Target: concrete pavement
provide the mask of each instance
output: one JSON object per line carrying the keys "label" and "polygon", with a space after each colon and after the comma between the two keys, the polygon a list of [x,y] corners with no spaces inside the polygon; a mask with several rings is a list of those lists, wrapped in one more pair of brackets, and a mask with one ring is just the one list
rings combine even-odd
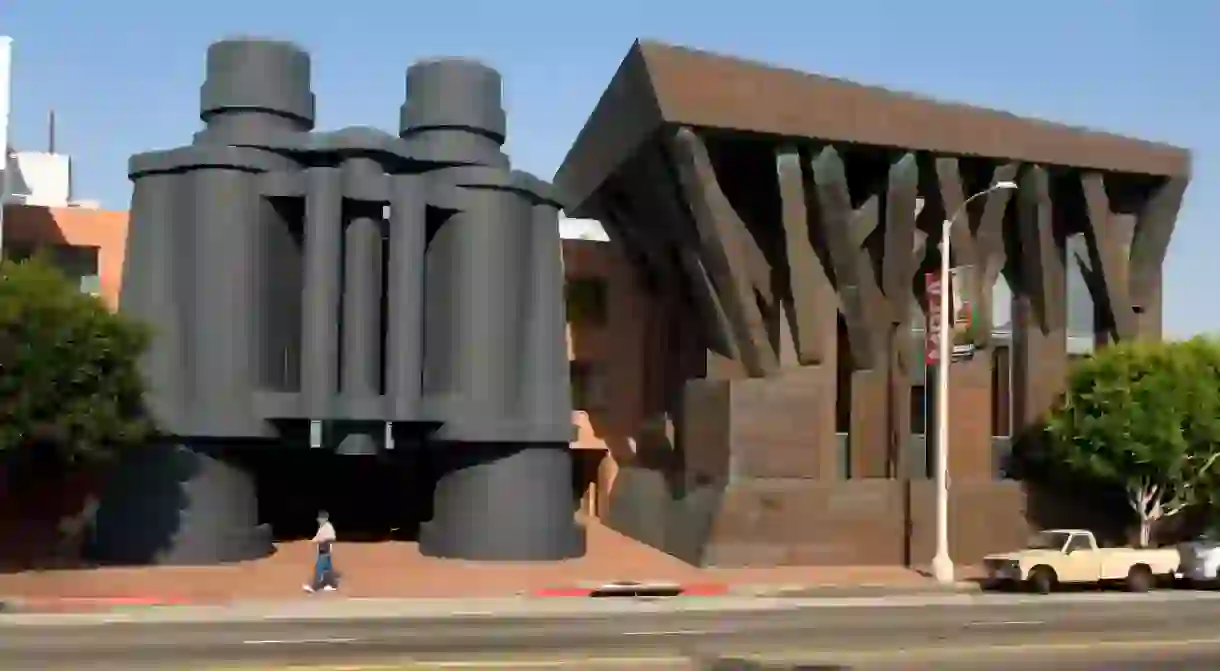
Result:
{"label": "concrete pavement", "polygon": [[381,600],[255,604],[226,608],[149,609],[124,613],[60,616],[0,615],[0,655],[6,669],[226,668],[235,665],[265,669],[295,664],[374,668],[692,668],[692,661],[736,656],[792,668],[796,664],[835,664],[853,669],[1033,668],[1051,656],[1057,669],[1124,668],[1126,664],[1155,663],[1158,670],[1192,663],[1220,669],[1220,635],[1213,626],[1220,614],[1220,594],[1167,592],[1136,595],[1103,593],[1042,596],[976,594],[834,599],[768,599],[712,598],[648,602],[592,600],[479,600],[465,603],[463,612],[439,611],[443,604]]}
{"label": "concrete pavement", "polygon": [[[580,591],[584,587],[620,581],[673,583],[704,588],[719,587],[721,591],[771,594],[829,587],[846,588],[872,585],[876,588],[898,589],[930,586],[932,581],[919,570],[897,566],[793,566],[737,568],[697,568],[606,528],[594,519],[583,519],[588,535],[588,552],[580,558],[558,562],[471,562],[422,556],[416,543],[340,541],[333,549],[338,567],[344,575],[344,595],[359,597],[429,598],[509,597]],[[291,599],[300,595],[300,585],[312,569],[315,548],[308,542],[278,543],[276,553],[260,560],[208,566],[83,567],[46,570],[0,571],[0,600],[32,601],[53,609],[65,606],[94,607],[107,600],[208,604],[226,603],[238,599]],[[969,567],[961,567],[963,580],[978,575]],[[66,600],[77,603],[54,604]]]}
{"label": "concrete pavement", "polygon": [[1101,607],[1122,605],[1123,610],[1170,607],[1175,603],[1189,608],[1220,607],[1220,591],[1172,591],[1168,590],[1141,594],[1113,592],[1084,592],[1049,595],[971,592],[832,596],[828,597],[748,597],[740,596],[646,599],[566,599],[492,598],[440,599],[344,598],[337,594],[320,594],[289,601],[277,600],[236,602],[209,606],[159,606],[97,612],[63,613],[0,613],[0,627],[120,624],[160,624],[343,621],[446,621],[468,617],[485,619],[578,618],[627,615],[714,613],[733,613],[755,611],[884,609],[890,611],[914,608],[986,607],[990,608]]}

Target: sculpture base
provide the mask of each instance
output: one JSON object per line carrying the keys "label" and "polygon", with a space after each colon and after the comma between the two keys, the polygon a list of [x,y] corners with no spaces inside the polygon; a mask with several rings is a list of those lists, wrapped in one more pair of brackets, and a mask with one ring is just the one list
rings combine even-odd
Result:
{"label": "sculpture base", "polygon": [[572,460],[568,443],[524,444],[446,443],[430,448],[439,473],[434,496],[433,518],[421,527],[420,550],[426,556],[482,561],[541,561],[569,559],[585,555],[586,546],[585,531],[575,520],[575,503],[571,485]]}
{"label": "sculpture base", "polygon": [[92,536],[86,548],[87,558],[107,564],[157,564],[202,565],[256,559],[274,552],[269,526],[259,524],[257,491],[253,477],[238,465],[181,444],[159,444],[133,450],[124,456],[101,491]]}

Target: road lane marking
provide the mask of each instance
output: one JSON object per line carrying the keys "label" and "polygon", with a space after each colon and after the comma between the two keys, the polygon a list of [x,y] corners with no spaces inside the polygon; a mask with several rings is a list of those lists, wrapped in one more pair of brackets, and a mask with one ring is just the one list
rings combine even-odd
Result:
{"label": "road lane marking", "polygon": [[[840,663],[879,661],[901,657],[933,658],[1022,653],[1121,652],[1138,652],[1220,645],[1220,637],[1206,638],[1130,641],[1110,641],[958,646],[923,646],[881,651],[862,651],[822,649],[791,649],[772,652],[722,650],[706,651],[718,657],[739,657],[761,663],[817,663],[828,660]],[[275,667],[286,671],[423,671],[430,669],[479,669],[576,668],[587,668],[614,664],[642,666],[681,663],[689,663],[693,658],[683,655],[657,656],[605,656],[585,657],[573,654],[565,658],[523,658],[508,660],[446,660],[406,659],[391,663],[300,665]],[[266,671],[269,667],[261,665],[257,667],[212,667],[216,671],[236,671],[243,669]]]}
{"label": "road lane marking", "polygon": [[634,665],[689,663],[692,658],[684,656],[652,657],[585,657],[574,656],[564,659],[476,660],[447,660],[429,661],[423,660],[411,662],[402,668],[407,669],[531,669],[541,668],[588,668],[588,666],[617,665],[629,664]]}
{"label": "road lane marking", "polygon": [[286,638],[282,639],[272,638],[268,638],[257,641],[243,641],[242,643],[246,645],[300,645],[322,643],[355,643],[361,640],[358,638]]}
{"label": "road lane marking", "polygon": [[[795,649],[770,653],[749,652],[744,655],[753,661],[768,663],[807,663],[832,659],[838,663],[854,663],[916,657],[925,661],[972,656],[1002,656],[1023,653],[1090,653],[1149,652],[1170,649],[1193,648],[1212,646],[1220,646],[1220,636],[1211,638],[1128,641],[1107,641],[953,646],[934,646],[906,647],[887,650],[865,651],[822,649],[816,651]],[[714,654],[725,656],[739,653],[717,649]]]}
{"label": "road lane marking", "polygon": [[684,656],[662,656],[583,657],[576,655],[560,659],[472,660],[405,660],[391,663],[300,665],[241,667],[211,667],[210,671],[267,671],[271,670],[286,671],[426,671],[430,669],[502,669],[563,668],[568,667],[584,669],[609,665],[649,666],[663,664],[671,665],[677,663],[690,664],[691,658]]}
{"label": "road lane marking", "polygon": [[705,635],[731,633],[723,630],[710,630],[690,629],[688,630],[667,630],[645,631],[636,631],[622,632],[617,635],[628,636],[660,636],[683,635]]}
{"label": "road lane marking", "polygon": [[968,622],[964,625],[967,627],[979,628],[1013,626],[1029,626],[1044,625],[1048,622],[1041,620],[1008,620],[1006,621],[980,621]]}

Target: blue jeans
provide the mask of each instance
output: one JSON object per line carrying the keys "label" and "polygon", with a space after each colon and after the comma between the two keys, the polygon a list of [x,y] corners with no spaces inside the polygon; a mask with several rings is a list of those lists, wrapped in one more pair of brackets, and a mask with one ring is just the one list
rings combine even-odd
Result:
{"label": "blue jeans", "polygon": [[315,563],[313,586],[319,588],[329,585],[334,586],[334,578],[333,561],[330,554],[318,554]]}

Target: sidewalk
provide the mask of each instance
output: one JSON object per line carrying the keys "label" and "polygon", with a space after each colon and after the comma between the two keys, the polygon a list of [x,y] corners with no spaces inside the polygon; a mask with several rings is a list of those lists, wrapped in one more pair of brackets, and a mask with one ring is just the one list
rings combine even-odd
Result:
{"label": "sidewalk", "polygon": [[[798,567],[699,569],[622,536],[594,522],[588,522],[589,550],[585,557],[562,562],[501,564],[439,560],[422,556],[414,543],[339,543],[335,550],[339,569],[344,575],[341,596],[347,599],[457,599],[584,596],[594,587],[620,581],[678,585],[689,595],[724,596],[802,595],[823,590],[924,591],[937,588],[924,574],[902,567]],[[311,568],[313,549],[308,543],[282,544],[276,554],[266,559],[224,566],[111,568],[19,572],[0,575],[0,599],[24,610],[69,611],[160,605],[215,604],[256,601],[281,602],[301,599],[300,584]]]}

